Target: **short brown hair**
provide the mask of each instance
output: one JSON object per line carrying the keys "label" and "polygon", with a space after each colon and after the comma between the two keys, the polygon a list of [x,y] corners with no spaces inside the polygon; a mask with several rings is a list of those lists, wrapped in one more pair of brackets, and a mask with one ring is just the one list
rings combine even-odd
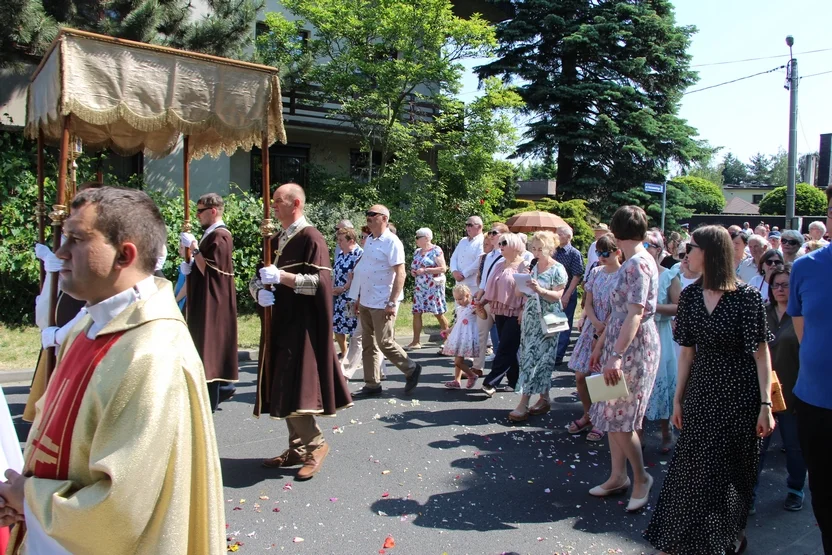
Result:
{"label": "short brown hair", "polygon": [[76,210],[88,204],[96,207],[95,229],[101,232],[112,246],[117,247],[126,242],[131,242],[136,246],[138,253],[137,268],[149,274],[153,274],[157,260],[162,254],[167,236],[165,223],[157,206],[147,194],[138,190],[119,187],[102,187],[83,190],[76,195],[71,204],[71,209]]}
{"label": "short brown hair", "polygon": [[737,283],[734,262],[734,251],[731,237],[727,230],[721,226],[709,225],[696,229],[693,233],[692,238],[697,246],[702,250],[704,264],[701,281],[703,289],[715,291],[732,291],[736,289]]}
{"label": "short brown hair", "polygon": [[619,208],[613,216],[610,222],[610,230],[618,240],[635,240],[640,241],[644,239],[649,226],[647,216],[643,209],[637,206],[627,205]]}
{"label": "short brown hair", "polygon": [[510,231],[509,227],[504,223],[500,222],[496,222],[491,224],[491,229],[495,229],[501,233],[499,234],[509,233]]}
{"label": "short brown hair", "polygon": [[336,237],[340,237],[342,236],[349,241],[355,241],[357,237],[356,232],[354,228],[349,228],[345,227],[339,229],[336,233]]}
{"label": "short brown hair", "polygon": [[201,204],[207,208],[216,208],[218,212],[222,212],[224,207],[224,200],[219,194],[211,192],[213,193],[207,193],[203,195],[198,199],[197,204]]}

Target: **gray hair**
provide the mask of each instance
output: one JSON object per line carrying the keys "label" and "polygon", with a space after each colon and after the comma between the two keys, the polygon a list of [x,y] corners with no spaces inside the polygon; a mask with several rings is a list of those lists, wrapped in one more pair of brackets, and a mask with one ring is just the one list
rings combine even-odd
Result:
{"label": "gray hair", "polygon": [[430,242],[433,238],[433,235],[432,231],[428,228],[427,227],[423,227],[416,230],[415,234],[417,238],[418,237],[422,236],[427,237]]}
{"label": "gray hair", "polygon": [[564,226],[559,227],[558,226],[557,231],[566,235],[570,238],[574,236],[572,228],[568,225],[564,225]]}
{"label": "gray hair", "polygon": [[346,228],[350,229],[354,229],[354,225],[353,224],[349,219],[343,219],[336,224],[336,229]]}
{"label": "gray hair", "polygon": [[660,251],[664,250],[665,245],[664,244],[664,240],[662,235],[660,231],[653,229],[647,231],[646,235],[649,237],[651,242],[658,246]]}
{"label": "gray hair", "polygon": [[785,239],[789,239],[796,240],[802,245],[805,241],[803,235],[799,232],[795,230],[786,230],[781,233],[781,240]]}
{"label": "gray hair", "polygon": [[483,223],[482,218],[476,215],[473,215],[468,218],[471,222],[482,227]]}
{"label": "gray hair", "polygon": [[525,251],[525,244],[521,238],[520,234],[514,233],[504,233],[501,237],[501,241],[505,241],[508,247],[512,248],[516,250],[521,253]]}
{"label": "gray hair", "polygon": [[826,233],[827,230],[825,224],[820,221],[815,221],[811,223],[810,223],[808,227],[808,230],[819,229],[822,233]]}
{"label": "gray hair", "polygon": [[750,237],[749,237],[748,241],[749,245],[752,243],[759,243],[759,245],[767,248],[769,245],[768,241],[763,237],[755,234]]}

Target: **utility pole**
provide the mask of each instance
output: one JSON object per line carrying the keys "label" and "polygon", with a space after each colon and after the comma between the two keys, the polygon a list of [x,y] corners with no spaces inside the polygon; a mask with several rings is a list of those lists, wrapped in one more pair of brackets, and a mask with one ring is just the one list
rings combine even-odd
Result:
{"label": "utility pole", "polygon": [[787,70],[787,82],[786,87],[790,92],[789,129],[788,154],[788,174],[786,196],[786,229],[795,229],[795,179],[797,167],[797,133],[798,101],[798,64],[792,53],[792,47],[795,39],[790,35],[786,37],[786,42],[790,50],[790,59]]}

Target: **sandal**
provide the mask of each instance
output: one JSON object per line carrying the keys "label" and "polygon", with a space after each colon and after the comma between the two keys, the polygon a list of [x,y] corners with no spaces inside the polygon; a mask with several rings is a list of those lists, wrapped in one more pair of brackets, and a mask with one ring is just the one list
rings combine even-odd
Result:
{"label": "sandal", "polygon": [[660,451],[661,455],[666,455],[670,453],[672,448],[672,440],[668,439],[669,440],[662,440]]}
{"label": "sandal", "polygon": [[445,382],[444,386],[449,389],[460,389],[461,385],[459,381],[453,380],[451,381]]}
{"label": "sandal", "polygon": [[526,411],[521,413],[515,410],[511,411],[508,416],[509,420],[513,422],[520,422],[528,420],[529,414],[528,406],[526,407]]}
{"label": "sandal", "polygon": [[567,427],[568,434],[576,435],[582,433],[588,429],[592,429],[592,425],[591,421],[587,419],[587,423],[585,425],[581,425],[580,423],[582,419],[573,420]]}
{"label": "sandal", "polygon": [[481,377],[483,376],[483,372],[481,369],[471,368],[471,370],[476,376]]}
{"label": "sandal", "polygon": [[593,442],[599,442],[603,440],[605,436],[605,432],[598,430],[593,428],[587,435],[586,440]]}
{"label": "sandal", "polygon": [[540,415],[548,413],[551,409],[550,401],[543,400],[542,402],[540,401],[534,405],[529,409],[529,415]]}
{"label": "sandal", "polygon": [[410,344],[404,347],[403,346],[403,350],[408,351],[417,350],[422,348],[421,344],[419,343],[415,343],[417,344]]}
{"label": "sandal", "polygon": [[466,386],[467,389],[472,389],[475,385],[478,379],[477,375],[472,373],[472,374],[468,376]]}

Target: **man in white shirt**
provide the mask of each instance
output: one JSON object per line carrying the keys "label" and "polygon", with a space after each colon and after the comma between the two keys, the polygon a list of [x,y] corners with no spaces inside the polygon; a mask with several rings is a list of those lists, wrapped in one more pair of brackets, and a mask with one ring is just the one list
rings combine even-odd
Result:
{"label": "man in white shirt", "polygon": [[603,223],[598,223],[593,228],[593,232],[596,240],[590,245],[587,255],[587,261],[584,274],[584,282],[586,282],[592,269],[598,261],[598,256],[596,252],[596,243],[599,238],[609,233],[609,227]]}
{"label": "man in white shirt", "polygon": [[[485,240],[490,242],[492,249],[482,256],[479,273],[478,291],[474,297],[475,302],[479,302],[485,293],[486,285],[496,264],[502,257],[501,252],[497,245],[502,234],[510,231],[504,223],[494,223],[487,235]],[[477,318],[480,351],[473,363],[473,370],[483,370],[486,359],[489,332],[494,328],[494,317],[491,311],[491,306],[489,302],[484,307],[487,319]],[[492,336],[493,351],[497,351],[499,344],[498,336]]]}
{"label": "man in white shirt", "polygon": [[479,216],[470,216],[466,223],[466,236],[460,240],[451,257],[450,266],[453,276],[457,283],[467,284],[473,296],[478,291],[477,274],[480,256],[483,252],[483,243],[484,237],[482,233],[483,223]]}
{"label": "man in white shirt", "polygon": [[752,256],[744,260],[740,265],[738,269],[738,275],[739,279],[748,284],[755,276],[759,275],[759,262],[764,253],[768,250],[769,246],[767,241],[764,237],[754,234],[748,239],[748,247]]}
{"label": "man in white shirt", "polygon": [[404,248],[399,238],[388,229],[390,212],[384,205],[374,205],[366,213],[367,224],[373,235],[367,239],[361,259],[356,267],[350,290],[350,297],[356,299],[362,328],[364,387],[352,395],[366,397],[380,395],[382,391],[379,365],[382,354],[406,375],[405,393],[411,393],[418,383],[422,367],[412,360],[395,340],[395,320],[400,303],[403,299],[403,289],[406,275],[404,263]]}

